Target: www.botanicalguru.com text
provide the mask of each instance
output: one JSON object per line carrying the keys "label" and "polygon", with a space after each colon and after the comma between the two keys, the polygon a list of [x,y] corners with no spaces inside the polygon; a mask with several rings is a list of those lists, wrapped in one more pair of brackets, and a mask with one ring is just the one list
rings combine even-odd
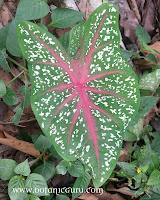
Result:
{"label": "www.botanicalguru.com text", "polygon": [[48,193],[52,193],[57,194],[55,195],[66,193],[66,194],[81,193],[85,193],[83,192],[90,193],[96,193],[102,195],[103,193],[103,189],[101,188],[96,188],[98,189],[90,187],[89,187],[85,190],[82,189],[84,188],[73,188],[69,187],[57,188],[41,188],[35,187],[33,191],[33,188],[13,188],[13,192],[16,193],[20,192],[21,193],[28,192],[26,193],[42,194],[40,193],[47,195]]}

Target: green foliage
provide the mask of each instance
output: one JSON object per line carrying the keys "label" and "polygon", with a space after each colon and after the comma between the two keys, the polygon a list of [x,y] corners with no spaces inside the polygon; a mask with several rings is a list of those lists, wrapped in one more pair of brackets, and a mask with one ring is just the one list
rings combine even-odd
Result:
{"label": "green foliage", "polygon": [[22,54],[20,49],[19,46],[16,35],[16,28],[18,23],[19,22],[15,20],[17,19],[13,19],[8,29],[8,32],[6,40],[6,46],[8,51],[14,56],[18,57],[22,57]]}
{"label": "green foliage", "polygon": [[35,145],[36,140],[40,137],[40,135],[44,134],[42,133],[37,133],[33,135],[31,135],[32,141]]}
{"label": "green foliage", "polygon": [[146,57],[142,57],[150,61],[150,62],[154,62],[152,63],[157,64],[157,60],[155,56],[151,53],[149,53]]}
{"label": "green foliage", "polygon": [[117,164],[121,167],[122,171],[121,169],[118,173],[126,176],[130,178],[134,177],[137,173],[136,170],[136,166],[134,164],[125,162],[118,162]]}
{"label": "green foliage", "polygon": [[27,0],[20,0],[20,3],[18,5],[15,19],[18,21],[21,20],[34,20],[42,18],[48,14],[50,10],[50,9],[47,3],[43,0],[31,0],[33,1]]}
{"label": "green foliage", "polygon": [[7,70],[7,71],[11,72],[11,70],[9,66],[7,61],[6,60],[6,59],[8,56],[6,52],[6,49],[2,49],[1,51],[0,49],[0,65],[2,66],[3,70]]}
{"label": "green foliage", "polygon": [[4,26],[4,27],[0,29],[0,50],[5,49],[6,49],[6,42],[8,31],[10,24],[9,22],[8,24]]}
{"label": "green foliage", "polygon": [[24,105],[21,107],[25,108],[23,107],[28,107],[30,103],[30,97],[29,90],[30,92],[28,85],[28,80],[26,80],[25,86],[22,86],[19,91],[19,94],[23,94],[24,96],[24,98],[21,104]]}
{"label": "green foliage", "polygon": [[[44,161],[43,165],[41,165],[35,169],[34,168],[34,173],[31,173],[31,171],[30,167],[28,163],[28,159],[23,162],[19,164],[17,164],[14,160],[8,159],[1,159],[0,162],[0,178],[3,180],[9,180],[8,191],[9,196],[11,200],[18,200],[22,199],[27,200],[38,200],[40,199],[36,196],[49,196],[48,187],[46,181],[47,180],[53,176],[55,171],[55,167],[53,161]],[[36,159],[37,162],[40,157]],[[19,175],[15,175],[15,173],[17,174]]]}
{"label": "green foliage", "polygon": [[76,161],[70,164],[72,165],[68,167],[68,172],[69,172],[71,176],[76,177],[82,177],[84,174],[84,170],[83,166],[80,161],[76,160],[78,161]]}
{"label": "green foliage", "polygon": [[18,99],[16,94],[11,88],[7,87],[6,88],[6,93],[2,98],[4,102],[8,105],[13,106],[11,105],[16,105],[18,103]]}
{"label": "green foliage", "polygon": [[[137,129],[134,128],[134,125],[131,129],[132,131],[127,130],[127,132],[125,132],[124,139],[124,141],[130,142],[131,141],[136,141],[137,139],[137,135],[136,136],[135,131],[137,133]],[[138,134],[139,136],[139,132],[138,130]]]}
{"label": "green foliage", "polygon": [[26,80],[25,85],[26,86],[22,86],[19,91],[19,93],[24,95],[24,99],[23,100],[14,110],[15,113],[16,111],[16,114],[11,117],[11,120],[15,123],[13,124],[18,125],[21,117],[23,113],[24,108],[29,106],[30,102],[30,90],[28,86],[28,80]]}
{"label": "green foliage", "polygon": [[142,200],[159,200],[160,198],[160,194],[159,194],[152,192],[152,194],[146,195],[145,195],[141,198],[139,199]]}
{"label": "green foliage", "polygon": [[139,113],[140,117],[143,117],[144,118],[149,111],[155,106],[159,98],[160,97],[150,96],[142,96],[140,102],[140,106],[138,115]]}
{"label": "green foliage", "polygon": [[143,119],[141,118],[139,118],[138,122],[134,125],[129,127],[126,133],[125,132],[124,140],[127,141],[135,141],[140,139],[140,135],[143,129],[143,124],[144,126]]}
{"label": "green foliage", "polygon": [[5,95],[6,93],[6,87],[3,81],[1,79],[0,81],[0,95],[1,97]]}
{"label": "green foliage", "polygon": [[86,23],[83,20],[82,22],[78,24],[74,27],[68,32],[62,35],[59,39],[59,40],[67,52],[72,58],[76,57],[77,51],[80,49],[81,43],[84,33]]}
{"label": "green foliage", "polygon": [[65,196],[67,195],[62,195],[60,194],[56,196],[56,200],[69,200],[69,197]]}
{"label": "green foliage", "polygon": [[149,186],[154,185],[160,185],[160,171],[156,169],[156,170],[153,171],[150,176],[148,180],[147,185],[151,185]]}
{"label": "green foliage", "polygon": [[59,174],[65,175],[67,172],[67,162],[64,160],[62,160],[56,167],[56,173]]}
{"label": "green foliage", "polygon": [[48,31],[48,29],[44,24],[41,23],[37,24],[37,25],[46,31]]}
{"label": "green foliage", "polygon": [[14,200],[23,199],[23,198],[26,194],[27,193],[23,191],[25,187],[25,179],[20,176],[15,176],[11,178],[9,182],[8,189],[8,193],[11,200]]}
{"label": "green foliage", "polygon": [[135,53],[134,52],[135,51],[132,51],[133,53],[132,58],[140,58],[138,59],[142,58],[146,59],[154,64],[157,64],[157,60],[154,54],[150,53],[145,57],[140,55],[140,52],[145,51],[153,52],[154,53],[159,54],[159,52],[153,49],[148,45],[147,44],[151,42],[151,38],[150,36],[144,28],[141,25],[137,26],[136,33],[136,34],[141,45],[141,47],[139,51]]}
{"label": "green foliage", "polygon": [[148,94],[152,93],[150,94],[154,94],[156,90],[157,89],[158,89],[160,82],[160,69],[156,69],[158,70],[154,70],[154,71],[144,75],[141,78],[140,76],[139,85],[139,89],[140,89],[142,93]]}
{"label": "green foliage", "polygon": [[55,172],[55,166],[53,162],[52,161],[48,161],[40,165],[34,169],[33,173],[36,173],[42,175],[46,181],[47,181],[54,176]]}
{"label": "green foliage", "polygon": [[46,182],[44,178],[42,178],[44,177],[40,175],[35,173],[33,173],[29,175],[26,180],[26,184],[25,187],[32,190],[31,191],[30,193],[35,195],[38,196],[49,196],[47,183]]}
{"label": "green foliage", "polygon": [[[20,49],[19,46],[16,35],[16,28],[18,23],[22,20],[34,20],[42,18],[48,14],[50,9],[49,8],[48,4],[43,0],[31,0],[33,1],[27,0],[20,0],[20,2],[18,5],[16,13],[15,19],[13,19],[8,29],[8,35],[7,33],[6,43],[7,49],[13,56],[22,57],[22,54]],[[5,35],[3,38],[6,37]]]}
{"label": "green foliage", "polygon": [[158,54],[159,54],[159,52],[153,49],[148,45],[144,43],[143,44],[142,48],[141,46],[141,51],[146,51],[144,50],[148,51]]}
{"label": "green foliage", "polygon": [[149,175],[150,174],[156,169],[157,169],[160,163],[159,159],[155,152],[151,149],[149,145],[146,145],[142,151],[139,155],[137,160],[138,162],[138,167],[143,168],[141,167],[148,166],[148,167],[147,171]]}
{"label": "green foliage", "polygon": [[15,123],[13,124],[18,125],[21,117],[23,113],[23,109],[21,105],[21,104],[17,106],[14,110],[14,112],[16,112],[16,114],[14,114],[11,118],[11,120]]}
{"label": "green foliage", "polygon": [[48,25],[51,26],[52,26],[60,28],[65,28],[70,27],[77,23],[81,21],[84,16],[84,14],[78,11],[66,8],[57,8],[53,10],[51,16],[52,22]]}
{"label": "green foliage", "polygon": [[127,131],[124,136],[124,140],[127,141],[135,141],[140,139],[140,136],[143,130],[144,123],[144,119],[147,114],[156,104],[159,98],[160,97],[150,96],[142,96],[140,99],[140,106],[138,112],[135,117]]}
{"label": "green foliage", "polygon": [[122,56],[126,59],[128,60],[129,59],[133,56],[133,50],[129,51],[127,50],[121,49]]}
{"label": "green foliage", "polygon": [[41,134],[35,142],[34,145],[37,150],[40,151],[44,150],[49,149],[52,145],[48,138],[42,135]]}
{"label": "green foliage", "polygon": [[53,157],[58,159],[62,159],[60,155],[58,154],[53,145],[47,150],[49,150]]}
{"label": "green foliage", "polygon": [[[83,193],[88,186],[90,182],[90,176],[88,172],[89,171],[84,171],[84,168],[82,164],[77,160],[72,162],[68,162],[64,160],[62,160],[56,167],[56,173],[59,174],[65,175],[67,172],[67,171],[69,172],[71,176],[77,177],[77,178],[73,186],[73,188],[76,192],[72,194],[72,198],[74,199],[80,195],[82,193]],[[78,191],[77,189],[78,187]]]}
{"label": "green foliage", "polygon": [[136,34],[140,43],[141,43],[141,45],[150,43],[151,41],[151,39],[149,35],[145,29],[140,25],[138,25],[136,30]]}
{"label": "green foliage", "polygon": [[29,195],[29,200],[40,200],[40,198],[34,195],[29,194],[31,195]]}
{"label": "green foliage", "polygon": [[153,135],[154,139],[152,140],[151,147],[155,152],[159,159],[160,161],[160,132],[155,133],[155,131]]}
{"label": "green foliage", "polygon": [[22,130],[21,129],[19,135],[18,139],[21,140],[32,143],[32,139],[30,135],[26,132]]}
{"label": "green foliage", "polygon": [[13,160],[9,159],[0,159],[0,178],[3,180],[8,180],[13,177],[15,173],[14,174],[14,169],[17,165],[17,162]]}
{"label": "green foliage", "polygon": [[[157,144],[159,143],[160,139],[160,134],[158,133],[152,136],[156,137],[150,143],[144,138],[146,142],[144,146],[144,148],[136,147],[135,151],[132,158],[133,161],[130,163],[119,163],[118,161],[118,165],[122,168],[121,169],[117,174],[119,176],[123,176],[128,178],[128,181],[130,185],[131,190],[136,198],[137,197],[138,197],[145,192],[149,194],[153,192],[153,197],[159,196],[160,192],[159,188],[160,186],[160,173],[159,169],[160,165],[160,161],[158,157],[156,152],[154,150],[155,139],[156,139]],[[140,199],[148,199],[147,195]],[[134,186],[131,184],[133,179],[135,182]],[[137,189],[136,190],[136,191],[133,190]]]}
{"label": "green foliage", "polygon": [[28,176],[29,175],[31,171],[28,163],[28,160],[25,160],[25,161],[17,165],[14,170],[15,173],[18,174],[25,176]]}
{"label": "green foliage", "polygon": [[78,190],[77,192],[72,194],[72,198],[73,200],[81,194],[82,193],[80,191],[84,192],[82,191],[85,191],[88,186],[90,182],[90,176],[88,172],[86,171],[83,176],[77,178],[73,186],[73,189],[77,190],[75,189],[79,188],[81,190],[79,191]]}

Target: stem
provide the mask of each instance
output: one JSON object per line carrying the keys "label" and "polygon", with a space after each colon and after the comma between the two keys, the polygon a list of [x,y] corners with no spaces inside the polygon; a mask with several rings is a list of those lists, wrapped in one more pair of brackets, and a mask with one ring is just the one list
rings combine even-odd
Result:
{"label": "stem", "polygon": [[130,152],[129,154],[129,161],[131,164],[131,157],[132,159]]}
{"label": "stem", "polygon": [[10,57],[8,56],[7,58],[11,61],[18,66],[23,69],[23,70],[28,72],[28,70],[26,69],[27,68],[21,65],[16,61]]}
{"label": "stem", "polygon": [[110,181],[114,181],[118,182],[121,181],[117,179],[119,178],[109,178]]}
{"label": "stem", "polygon": [[25,59],[23,56],[24,67],[26,68],[26,64]]}
{"label": "stem", "polygon": [[43,161],[45,167],[46,164],[45,155],[43,155]]}
{"label": "stem", "polygon": [[42,22],[43,18],[40,19],[40,23],[42,26],[43,23]]}
{"label": "stem", "polygon": [[144,124],[146,128],[148,138],[151,144],[152,140],[152,139],[150,135],[146,121],[145,120]]}
{"label": "stem", "polygon": [[45,153],[47,151],[43,151],[34,161],[30,164],[30,167],[34,165]]}
{"label": "stem", "polygon": [[5,85],[8,86],[9,85],[14,81],[21,75],[25,72],[24,70],[15,77],[8,83]]}
{"label": "stem", "polygon": [[129,62],[136,58],[138,58],[141,51],[140,49],[139,51],[138,51],[132,55],[128,61]]}
{"label": "stem", "polygon": [[103,3],[108,3],[108,0],[103,0]]}
{"label": "stem", "polygon": [[27,77],[26,72],[24,72],[25,82],[25,86],[27,84],[28,87],[28,81]]}

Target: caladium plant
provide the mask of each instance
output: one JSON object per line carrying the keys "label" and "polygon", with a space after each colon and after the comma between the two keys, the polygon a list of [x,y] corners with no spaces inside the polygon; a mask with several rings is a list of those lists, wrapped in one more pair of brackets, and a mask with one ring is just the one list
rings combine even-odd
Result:
{"label": "caladium plant", "polygon": [[67,51],[62,45],[51,33],[47,32],[31,22],[24,21],[19,23],[17,30],[17,34],[20,47],[24,57],[28,60],[31,83],[31,103],[33,111],[42,130],[50,139],[60,156],[66,160],[71,161],[78,159],[90,170],[95,187],[100,187],[108,179],[114,168],[119,156],[124,133],[129,125],[139,107],[139,93],[137,81],[134,72],[130,66],[123,58],[120,52],[120,35],[118,25],[118,19],[119,15],[117,6],[107,2],[95,10],[91,15],[86,23],[83,22],[72,29],[69,38],[69,45],[66,45]]}

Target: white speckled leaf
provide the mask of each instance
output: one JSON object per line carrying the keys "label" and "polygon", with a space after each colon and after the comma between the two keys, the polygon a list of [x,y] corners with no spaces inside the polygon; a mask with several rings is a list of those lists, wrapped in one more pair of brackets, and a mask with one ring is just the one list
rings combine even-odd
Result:
{"label": "white speckled leaf", "polygon": [[68,51],[69,55],[75,59],[78,59],[79,58],[80,48],[80,47],[82,43],[82,39],[84,34],[85,26],[86,23],[84,22],[82,22],[80,23],[74,27],[73,28],[70,32],[70,40],[68,48]]}
{"label": "white speckled leaf", "polygon": [[[137,81],[134,72],[128,63],[122,58],[119,45],[120,39],[118,25],[118,10],[115,5],[108,3],[101,6],[93,12],[85,26],[84,35],[81,44],[80,53],[78,50],[78,59],[71,58],[63,48],[56,38],[37,26],[29,22],[21,22],[18,26],[17,32],[20,46],[25,58],[31,63],[29,67],[32,88],[31,105],[40,126],[44,133],[49,137],[58,153],[66,160],[70,160],[80,159],[90,170],[95,187],[100,187],[108,179],[116,164],[120,151],[124,133],[139,107],[139,93]],[[74,49],[74,41],[69,48]]]}
{"label": "white speckled leaf", "polygon": [[59,40],[64,47],[67,51],[70,56],[75,59],[79,59],[80,51],[80,47],[82,43],[82,40],[84,35],[85,25],[86,24],[83,20],[82,22],[78,24],[74,27],[73,26],[72,30],[66,33],[59,38]]}

